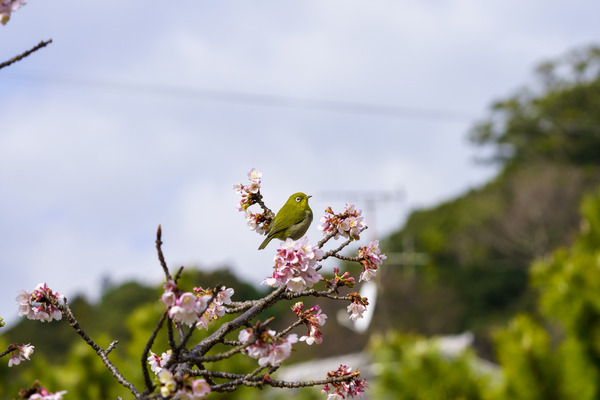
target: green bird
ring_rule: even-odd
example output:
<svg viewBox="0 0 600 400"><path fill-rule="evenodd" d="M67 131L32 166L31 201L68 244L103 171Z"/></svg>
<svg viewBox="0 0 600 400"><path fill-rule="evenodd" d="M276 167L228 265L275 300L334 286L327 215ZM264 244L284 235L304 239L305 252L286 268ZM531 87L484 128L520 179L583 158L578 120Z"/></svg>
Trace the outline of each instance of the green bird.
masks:
<svg viewBox="0 0 600 400"><path fill-rule="evenodd" d="M288 200L275 216L266 232L267 238L261 244L258 249L260 250L265 248L273 238L284 240L290 238L297 240L303 236L311 224L313 217L312 211L308 204L308 199L313 196L308 196L303 193L299 192L290 196Z"/></svg>

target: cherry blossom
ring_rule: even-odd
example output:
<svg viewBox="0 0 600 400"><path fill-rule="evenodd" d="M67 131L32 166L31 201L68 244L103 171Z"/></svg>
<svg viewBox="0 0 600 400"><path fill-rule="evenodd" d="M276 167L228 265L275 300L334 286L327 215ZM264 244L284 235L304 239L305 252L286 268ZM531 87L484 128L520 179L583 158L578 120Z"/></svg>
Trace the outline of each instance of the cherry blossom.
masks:
<svg viewBox="0 0 600 400"><path fill-rule="evenodd" d="M309 333L299 338L300 341L305 341L308 345L312 345L314 343L321 344L323 339L322 334L319 329L319 327L324 325L327 319L327 315L323 313L319 306L316 305L305 311L302 310L304 306L302 302L297 302L292 308L293 312L301 319L302 319L309 329Z"/></svg>
<svg viewBox="0 0 600 400"><path fill-rule="evenodd" d="M45 388L38 383L40 382L35 382L32 388L25 390L28 394L28 400L62 400L67 391L63 391L52 393Z"/></svg>
<svg viewBox="0 0 600 400"><path fill-rule="evenodd" d="M168 307L168 311L169 317L178 322L183 323L191 327L200 319L203 313L207 308L209 302L212 298L211 294L197 295L190 292L186 292L179 294L179 290L175 284L171 282L168 282L164 285L165 291L161 297L161 301Z"/></svg>
<svg viewBox="0 0 600 400"><path fill-rule="evenodd" d="M290 238L283 242L274 257L274 272L272 276L265 279L262 283L274 287L286 285L289 290L296 292L300 292L322 279L321 275L317 273L316 268L317 262L323 257L324 253L321 249L311 246L307 237L303 237L296 241Z"/></svg>
<svg viewBox="0 0 600 400"><path fill-rule="evenodd" d="M362 210L358 209L351 203L347 203L344 212L337 214L335 214L329 206L325 211L325 215L320 218L320 224L317 228L322 231L324 235L333 234L334 232L334 239L338 239L340 236L356 240L360 239L359 233L367 226L364 223L364 217L362 217Z"/></svg>
<svg viewBox="0 0 600 400"><path fill-rule="evenodd" d="M344 365L340 365L339 369L327 373L327 378L349 377L348 379L340 382L333 382L324 386L321 393L328 394L327 400L331 400L345 399L348 397L361 397L367 386L366 380L359 378L361 372L357 371L352 373L352 369ZM329 393L332 389L333 393ZM332 388L329 387L331 384Z"/></svg>
<svg viewBox="0 0 600 400"><path fill-rule="evenodd" d="M371 277L375 276L376 274L377 267L383 263L383 260L387 259L386 255L381 253L379 246L379 240L376 240L369 243L369 245L359 248L357 253L361 264L363 265L364 269L360 276L360 281L367 281L371 279Z"/></svg>
<svg viewBox="0 0 600 400"><path fill-rule="evenodd" d="M248 177L251 182L247 185L240 183L234 184L234 189L237 194L241 195L242 199L237 206L238 211L246 211L248 207L249 207L256 202L257 196L260 190L262 172L257 170L253 168L249 173L248 171Z"/></svg>
<svg viewBox="0 0 600 400"><path fill-rule="evenodd" d="M214 321L226 314L225 304L231 304L231 297L234 293L234 289L225 287L223 286L220 291L216 294L206 310L202 314L196 326L199 329L203 328L208 329L209 322ZM203 289L200 287L196 287L192 290L199 296L206 296L213 297L213 290L209 289Z"/></svg>
<svg viewBox="0 0 600 400"><path fill-rule="evenodd" d="M21 361L26 360L30 360L30 357L34 350L34 346L28 344L26 345L16 346L16 348L11 354L8 364L9 367L12 367L14 365L19 365Z"/></svg>
<svg viewBox="0 0 600 400"><path fill-rule="evenodd" d="M349 293L349 295L352 299L352 303L347 307L347 311L351 314L349 318L355 320L359 318L363 318L363 314L366 310L366 306L369 304L367 298L361 296L357 293Z"/></svg>
<svg viewBox="0 0 600 400"><path fill-rule="evenodd" d="M162 397L168 397L171 393L175 391L177 387L177 383L172 373L167 369L164 368L159 371L158 376L159 381L161 386L160 390Z"/></svg>
<svg viewBox="0 0 600 400"><path fill-rule="evenodd" d="M292 344L297 342L298 338L296 334L291 334L285 338L278 338L275 331L271 330L266 330L261 333L256 341L252 344L246 347L245 352L252 358L258 359L258 362L261 367L269 366L278 366L286 359L290 356L292 348ZM246 343L252 338L253 332L251 328L239 332L238 338L241 342Z"/></svg>
<svg viewBox="0 0 600 400"><path fill-rule="evenodd" d="M62 314L60 310L49 301L53 300L59 303L64 303L64 295L57 292L53 292L47 287L46 283L39 283L31 294L25 290L20 290L16 298L19 310L18 313L19 316L25 316L31 320L39 320L43 322L49 322L53 320L59 320L62 318Z"/></svg>
<svg viewBox="0 0 600 400"><path fill-rule="evenodd" d="M150 355L147 359L150 365L152 371L156 374L158 374L162 368L166 365L172 355L172 351L168 350L167 352L164 352L159 356L150 351Z"/></svg>

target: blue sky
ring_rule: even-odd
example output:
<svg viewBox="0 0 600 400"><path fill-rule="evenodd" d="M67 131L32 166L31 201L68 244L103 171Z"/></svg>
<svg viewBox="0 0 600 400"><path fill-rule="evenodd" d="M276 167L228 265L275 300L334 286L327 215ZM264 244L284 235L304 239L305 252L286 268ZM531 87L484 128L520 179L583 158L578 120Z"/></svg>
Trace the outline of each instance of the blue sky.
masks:
<svg viewBox="0 0 600 400"><path fill-rule="evenodd" d="M473 161L481 152L465 140L470 127L485 115L492 101L510 94L531 81L536 63L598 40L600 4L591 0L564 2L500 0L395 1L182 1L168 4L143 1L31 1L0 28L0 60L5 60L51 37L54 43L24 60L0 71L0 250L3 275L0 281L0 316L12 322L17 315L14 299L19 288L31 289L41 281L66 294L85 293L95 299L103 276L117 283L129 278L157 283L162 278L153 243L157 226L162 223L165 256L170 265L231 266L245 278L258 283L271 272L274 245L258 253L261 238L247 229L242 215L236 211L233 184L244 181L252 166L263 171L263 194L274 211L296 190L312 194L311 204L317 220L329 204L340 210L347 199L364 208L360 199L329 197L325 191L403 191L403 200L379 205L377 215L367 215L367 223L375 217L380 236L399 228L410 210L435 205L489 180L496 171ZM357 112L344 108L348 102L397 108L396 115L373 114L364 106ZM312 241L320 239L315 222L308 232ZM323 105L324 101L340 108L336 112Z"/></svg>

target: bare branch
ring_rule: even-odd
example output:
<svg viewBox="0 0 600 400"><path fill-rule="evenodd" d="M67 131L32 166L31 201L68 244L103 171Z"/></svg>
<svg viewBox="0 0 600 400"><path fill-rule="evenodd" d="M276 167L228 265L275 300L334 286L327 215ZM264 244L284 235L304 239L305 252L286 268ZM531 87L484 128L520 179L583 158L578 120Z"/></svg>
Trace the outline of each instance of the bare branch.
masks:
<svg viewBox="0 0 600 400"><path fill-rule="evenodd" d="M337 252L338 253L344 248L350 244L355 239L349 238L337 248L329 251L325 253L326 254L322 257L321 261L331 256L337 256ZM358 232L361 233L369 227L365 226ZM335 236L330 234L325 239L329 240L330 236Z"/></svg>
<svg viewBox="0 0 600 400"><path fill-rule="evenodd" d="M165 261L161 246L162 246L161 235L162 237L162 232L161 225L159 225L157 230L156 239L156 248L158 253L158 257L161 265L165 274L165 275L167 281L171 281L172 279Z"/></svg>
<svg viewBox="0 0 600 400"><path fill-rule="evenodd" d="M114 341L110 343L108 348L104 351L105 355L107 355L115 348L118 343L118 340L114 340Z"/></svg>
<svg viewBox="0 0 600 400"><path fill-rule="evenodd" d="M71 311L66 298L64 298L64 306L58 303L56 299L45 295L45 299L60 310L62 314L66 317L69 323L88 345L94 349L107 368L117 380L121 384L130 390L133 395L137 398L139 398L140 394L133 384L128 381L120 374L118 370L107 357L107 352L104 350L89 337L83 330Z"/></svg>
<svg viewBox="0 0 600 400"><path fill-rule="evenodd" d="M149 353L156 337L164 322L167 316L167 311L165 310L156 325L153 331L148 340L141 357L141 361L142 371L144 376L144 380L147 392L153 392L154 386L150 377L147 366L148 353Z"/></svg>
<svg viewBox="0 0 600 400"><path fill-rule="evenodd" d="M18 346L16 344L13 344L9 345L6 351L0 353L0 357L3 357L16 350L17 350Z"/></svg>
<svg viewBox="0 0 600 400"><path fill-rule="evenodd" d="M38 44L29 50L28 50L23 53L12 58L11 59L4 62L0 63L0 69L1 69L21 60L26 57L38 50L46 46L51 43L52 43L52 39L50 39L46 41L42 41Z"/></svg>

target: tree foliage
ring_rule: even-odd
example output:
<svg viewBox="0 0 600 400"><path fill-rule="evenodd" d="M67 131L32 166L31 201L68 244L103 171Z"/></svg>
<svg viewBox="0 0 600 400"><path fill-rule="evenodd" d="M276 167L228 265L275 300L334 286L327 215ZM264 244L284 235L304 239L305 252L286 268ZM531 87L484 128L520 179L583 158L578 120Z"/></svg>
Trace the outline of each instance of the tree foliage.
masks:
<svg viewBox="0 0 600 400"><path fill-rule="evenodd" d="M494 146L496 159L508 165L524 163L539 159L578 165L600 165L600 154L597 150L600 145L600 116L597 112L600 106L600 48L595 46L574 50L560 59L546 62L540 65L537 70L537 88L525 88L509 98L497 101L493 106L491 116L477 125L472 132L471 139L477 144Z"/></svg>

